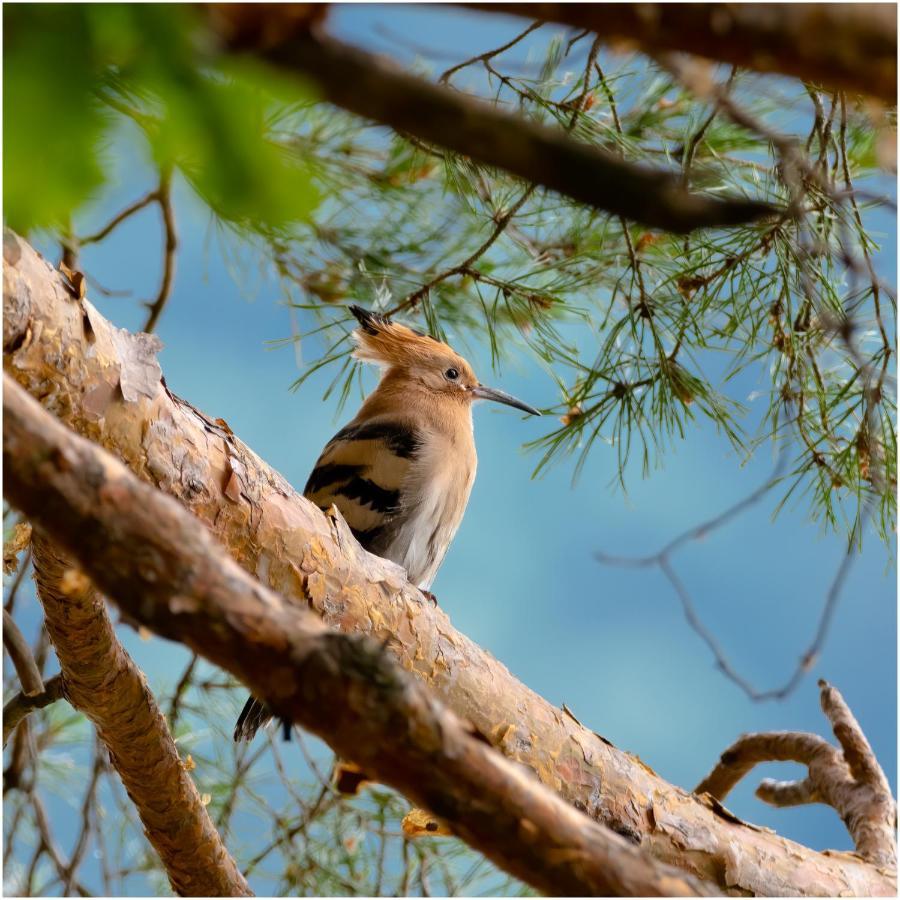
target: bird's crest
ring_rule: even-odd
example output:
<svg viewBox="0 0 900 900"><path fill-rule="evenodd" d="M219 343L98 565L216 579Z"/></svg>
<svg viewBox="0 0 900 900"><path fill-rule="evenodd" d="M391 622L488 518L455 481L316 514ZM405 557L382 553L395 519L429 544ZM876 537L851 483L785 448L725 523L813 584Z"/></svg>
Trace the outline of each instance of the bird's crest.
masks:
<svg viewBox="0 0 900 900"><path fill-rule="evenodd" d="M357 346L354 355L362 360L390 367L396 366L401 367L424 363L443 357L458 357L454 350L443 342L378 313L353 305L350 310L360 323L354 334Z"/></svg>

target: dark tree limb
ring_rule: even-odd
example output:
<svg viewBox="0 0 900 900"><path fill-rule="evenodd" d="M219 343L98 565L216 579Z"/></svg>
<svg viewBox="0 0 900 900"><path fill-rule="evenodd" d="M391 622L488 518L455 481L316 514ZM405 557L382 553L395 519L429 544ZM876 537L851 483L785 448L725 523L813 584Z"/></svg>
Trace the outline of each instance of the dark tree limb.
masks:
<svg viewBox="0 0 900 900"><path fill-rule="evenodd" d="M466 4L493 13L502 12L544 21L551 21L593 31L606 43L633 47L652 54L662 51L682 51L763 72L776 72L839 89L873 95L892 105L896 103L897 77L897 9L893 3L525 3L512 2L499 7L490 3Z"/></svg>
<svg viewBox="0 0 900 900"><path fill-rule="evenodd" d="M141 819L148 840L159 855L174 890L184 896L251 896L251 891L221 839L195 785L184 766L164 718L140 671L118 640L103 601L88 578L76 570L71 560L36 530L33 539L35 576L47 628L61 666L61 691L68 701L91 720Z"/></svg>
<svg viewBox="0 0 900 900"><path fill-rule="evenodd" d="M73 554L97 582L131 616L166 637L177 640L241 678L279 714L300 723L328 741L339 755L351 756L380 779L447 820L461 837L508 871L547 893L563 895L685 896L710 892L698 880L661 862L563 802L523 768L504 758L406 673L371 638L330 632L315 615L283 600L243 571L179 503L140 481L108 453L63 427L5 373L3 455L6 496L40 529ZM42 536L35 536L35 567L51 633L65 670L73 643L86 639L80 621L63 624L57 616L72 599L56 595L66 565ZM109 696L121 715L132 717L142 703L116 686ZM109 667L94 663L90 670L92 691L109 680ZM152 754L151 740L135 751ZM145 733L144 728L132 728L135 740Z"/></svg>
<svg viewBox="0 0 900 900"><path fill-rule="evenodd" d="M719 814L714 807L666 782L636 757L617 748L523 685L499 662L454 628L445 612L421 596L397 566L362 551L347 529L325 516L239 440L222 420L215 420L169 392L162 381L153 341L147 335L130 335L108 323L87 300L72 300L59 275L24 241L8 230L4 238L4 368L71 428L97 442L123 460L135 474L176 498L215 534L241 566L292 602L313 610L334 628L373 635L459 715L470 721L505 754L524 765L571 804L666 861L726 890L760 895L809 894L880 894L894 892L894 878L852 856L823 854Z"/></svg>
<svg viewBox="0 0 900 900"><path fill-rule="evenodd" d="M501 169L595 207L656 228L681 233L700 228L732 226L752 221L776 212L769 204L737 197L721 198L684 191L676 174L627 162L612 153L572 139L561 129L544 126L503 111L494 106L412 76L384 60L288 22L277 37L265 29L278 23L277 6L214 5L210 21L232 52L248 51L285 71L311 79L325 99L349 111Z"/></svg>
<svg viewBox="0 0 900 900"><path fill-rule="evenodd" d="M708 793L721 802L740 780L757 764L772 761L795 761L808 766L808 776L800 781L781 782L765 779L755 793L761 800L776 806L789 806L818 802L832 806L840 815L853 839L860 856L876 865L896 868L897 809L886 777L862 730L840 693L824 680L820 680L821 705L841 746L840 750L817 735L797 732L775 732L744 735L723 753L717 765L697 787L695 793Z"/></svg>

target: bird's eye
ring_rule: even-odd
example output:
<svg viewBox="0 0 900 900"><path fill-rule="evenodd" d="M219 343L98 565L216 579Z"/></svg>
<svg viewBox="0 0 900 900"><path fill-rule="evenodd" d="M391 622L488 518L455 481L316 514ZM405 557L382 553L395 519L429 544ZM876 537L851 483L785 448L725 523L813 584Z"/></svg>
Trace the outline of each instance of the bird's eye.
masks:
<svg viewBox="0 0 900 900"><path fill-rule="evenodd" d="M444 374L447 379L454 381L459 378L459 373L457 369L451 367L446 370Z"/></svg>

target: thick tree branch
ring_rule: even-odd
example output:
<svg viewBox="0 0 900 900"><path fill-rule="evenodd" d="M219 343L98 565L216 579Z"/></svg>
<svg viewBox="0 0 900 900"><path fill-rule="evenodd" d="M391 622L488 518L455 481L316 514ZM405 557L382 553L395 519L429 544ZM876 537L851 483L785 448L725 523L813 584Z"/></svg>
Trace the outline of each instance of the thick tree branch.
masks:
<svg viewBox="0 0 900 900"><path fill-rule="evenodd" d="M244 680L271 708L325 738L338 753L354 757L369 771L446 819L460 836L504 868L545 892L561 895L686 896L707 892L698 880L664 864L572 808L523 769L509 761L431 697L430 691L402 670L372 638L331 632L315 615L279 597L242 570L179 503L140 481L108 453L63 427L5 373L3 455L6 495L42 530L75 555L93 578L128 614L167 637L182 642ZM115 717L102 722L101 737L124 719L144 765L160 742L135 713L143 704L114 673L123 667L95 652L90 627L102 602L89 586L64 598L58 589L67 566L43 537L35 536L35 568L51 634L66 673L77 667L86 677L83 683L67 683L67 694L81 706L80 690L91 690L90 710L115 705ZM175 753L177 770L151 784L126 783L141 810L150 798L135 798L135 790L159 790L183 769ZM200 850L186 841L179 848L199 864ZM123 750L120 740L112 740L114 766ZM211 893L196 884L190 894ZM166 809L182 799L167 797Z"/></svg>
<svg viewBox="0 0 900 900"><path fill-rule="evenodd" d="M897 75L897 8L891 3L839 3L512 3L503 4L502 12L594 31L604 42L635 47L651 54L663 51L682 51L764 72L777 72L839 89L870 94L892 104L896 103ZM491 3L467 3L495 14L502 9Z"/></svg>
<svg viewBox="0 0 900 900"><path fill-rule="evenodd" d="M762 781L756 793L759 798L778 807L817 802L826 803L836 810L848 828L860 856L878 865L896 868L897 811L888 781L858 723L838 691L824 681L819 681L822 707L842 748L842 752L815 734L789 732L746 734L723 753L714 770L695 788L695 793L707 793L722 801L734 786L757 764L770 761L795 761L806 765L810 775L801 781L790 782Z"/></svg>
<svg viewBox="0 0 900 900"><path fill-rule="evenodd" d="M33 538L35 577L48 631L60 662L64 696L93 722L114 766L140 816L147 838L159 855L174 890L184 896L250 896L251 891L220 838L195 785L184 766L164 718L141 673L119 642L102 600L89 580L75 569L71 561L37 531Z"/></svg>
<svg viewBox="0 0 900 900"><path fill-rule="evenodd" d="M325 517L233 435L225 422L211 419L170 393L162 382L152 340L115 329L86 301L72 300L59 276L17 235L7 231L4 241L4 367L53 413L121 458L137 475L176 497L214 532L240 564L282 595L318 612L328 624L343 631L368 633L389 644L402 665L432 687L449 707L472 723L507 755L531 768L566 800L659 857L725 889L764 895L833 893L876 894L893 891L893 878L854 858L821 854L721 815L713 807L665 782L635 757L616 748L522 685L506 668L453 628L446 614L407 582L401 569L362 551L343 526Z"/></svg>
<svg viewBox="0 0 900 900"><path fill-rule="evenodd" d="M286 12L280 35L275 27L282 15L270 5L213 5L211 18L216 30L234 51L247 50L288 72L309 77L327 100L347 110L506 171L590 205L653 227L680 233L698 228L730 226L755 220L776 211L768 204L736 197L721 198L685 192L677 174L628 163L612 153L569 138L563 130L534 123L467 96L412 76L379 58L321 35L314 36Z"/></svg>

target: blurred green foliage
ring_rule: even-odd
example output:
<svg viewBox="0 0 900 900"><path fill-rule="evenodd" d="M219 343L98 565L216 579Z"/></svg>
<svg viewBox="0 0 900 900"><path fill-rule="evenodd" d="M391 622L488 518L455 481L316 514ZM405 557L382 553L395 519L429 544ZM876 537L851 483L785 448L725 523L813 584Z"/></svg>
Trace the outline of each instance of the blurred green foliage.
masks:
<svg viewBox="0 0 900 900"><path fill-rule="evenodd" d="M35 226L64 228L70 216L103 185L106 175L103 146L123 116L138 122L147 137L150 152L162 171L177 166L220 218L257 231L306 219L320 199L309 162L294 151L288 154L268 132L273 108L297 107L312 101L309 91L297 81L288 81L247 63L212 64L193 7L164 4L23 4L4 7L4 167L6 224L24 233Z"/></svg>

